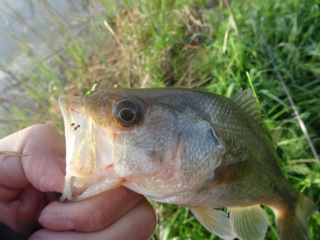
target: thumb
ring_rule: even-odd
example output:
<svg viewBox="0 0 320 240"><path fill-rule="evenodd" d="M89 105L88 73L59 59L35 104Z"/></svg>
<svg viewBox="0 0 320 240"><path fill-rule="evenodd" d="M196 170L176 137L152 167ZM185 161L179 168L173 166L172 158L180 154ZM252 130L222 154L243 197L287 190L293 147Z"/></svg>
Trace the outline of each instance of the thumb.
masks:
<svg viewBox="0 0 320 240"><path fill-rule="evenodd" d="M64 138L52 128L46 125L34 125L11 135L5 138L0 140L0 151L10 151L20 153L18 156L0 156L0 181L3 186L10 188L23 188L31 183L34 187L43 192L49 192L51 191L62 192L64 180L65 164L65 145Z"/></svg>

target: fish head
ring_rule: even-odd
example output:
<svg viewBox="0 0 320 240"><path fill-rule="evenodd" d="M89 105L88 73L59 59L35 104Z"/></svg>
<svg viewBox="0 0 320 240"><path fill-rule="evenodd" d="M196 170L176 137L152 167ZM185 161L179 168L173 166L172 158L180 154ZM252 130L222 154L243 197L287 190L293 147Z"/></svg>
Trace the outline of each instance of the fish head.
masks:
<svg viewBox="0 0 320 240"><path fill-rule="evenodd" d="M135 191L155 199L193 191L213 172L213 167L219 165L219 160L223 152L224 146L222 141L217 135L209 121L203 118L200 113L186 103L170 92L155 90L151 91L116 89L103 89L83 97L72 97L64 96L60 97L60 106L64 119L67 151L66 158L67 163L65 184L63 198L78 200L86 198L119 186L124 185Z"/></svg>

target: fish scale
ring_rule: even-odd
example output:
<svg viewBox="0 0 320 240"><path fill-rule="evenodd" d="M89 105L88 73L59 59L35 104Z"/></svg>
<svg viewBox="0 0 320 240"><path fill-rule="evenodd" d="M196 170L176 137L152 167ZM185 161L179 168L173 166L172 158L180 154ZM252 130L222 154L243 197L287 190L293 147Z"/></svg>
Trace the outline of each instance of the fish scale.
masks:
<svg viewBox="0 0 320 240"><path fill-rule="evenodd" d="M286 240L295 240L308 239L307 221L316 209L316 205L305 196L291 188L277 164L279 160L273 140L264 124L257 104L251 90L241 90L231 99L208 92L185 89L129 89L111 88L94 91L82 98L63 97L59 100L65 123L66 138L74 141L67 141L67 172L62 200L67 198L76 201L90 197L118 186L123 185L155 201L188 206L195 216L206 229L224 239L263 239L268 228L268 223L265 213L259 205L265 205L273 210L281 239ZM70 126L71 121L84 124L75 133ZM69 170L70 166L81 166L76 175ZM217 208L228 207L228 215ZM73 184L80 177L81 186Z"/></svg>

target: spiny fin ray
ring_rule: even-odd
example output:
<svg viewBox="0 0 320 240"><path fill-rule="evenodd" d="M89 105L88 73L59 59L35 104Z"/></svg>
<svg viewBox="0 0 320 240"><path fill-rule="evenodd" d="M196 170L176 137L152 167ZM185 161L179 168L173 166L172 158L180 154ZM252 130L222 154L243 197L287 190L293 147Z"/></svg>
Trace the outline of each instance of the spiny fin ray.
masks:
<svg viewBox="0 0 320 240"><path fill-rule="evenodd" d="M263 121L258 103L251 89L248 89L244 90L240 89L231 99L239 106L240 106L242 110L246 112L249 116L257 121L261 126L265 126Z"/></svg>

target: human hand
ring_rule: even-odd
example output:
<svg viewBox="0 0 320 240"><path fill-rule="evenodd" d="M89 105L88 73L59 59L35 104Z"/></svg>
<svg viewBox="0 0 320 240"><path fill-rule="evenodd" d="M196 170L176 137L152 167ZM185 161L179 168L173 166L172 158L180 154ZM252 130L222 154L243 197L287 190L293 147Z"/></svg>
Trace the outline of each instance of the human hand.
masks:
<svg viewBox="0 0 320 240"><path fill-rule="evenodd" d="M64 203L56 201L58 197L57 192L62 192L64 180L65 164L65 145L63 137L51 128L45 125L35 125L0 140L0 220L15 231L25 236L32 236L28 239L138 239L145 239L149 237L154 229L156 221L154 211L146 199L142 196L122 187L106 192L92 198L73 203ZM1 152L16 152L21 154L16 156L4 156ZM40 226L38 222L45 228L38 230Z"/></svg>

